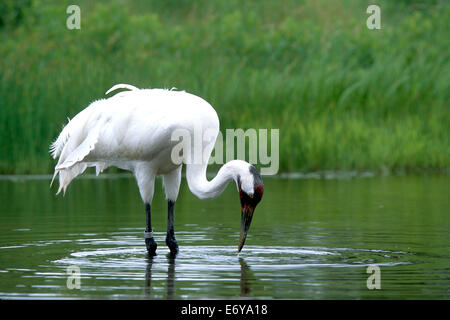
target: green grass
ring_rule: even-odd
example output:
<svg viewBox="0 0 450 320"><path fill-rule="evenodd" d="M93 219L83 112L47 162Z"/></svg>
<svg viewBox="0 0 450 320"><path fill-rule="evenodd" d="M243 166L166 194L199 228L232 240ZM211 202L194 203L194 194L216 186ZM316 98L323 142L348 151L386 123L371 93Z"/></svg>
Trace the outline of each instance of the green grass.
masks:
<svg viewBox="0 0 450 320"><path fill-rule="evenodd" d="M321 1L315 0L293 1L173 1L85 1L77 1L81 8L81 30L66 30L66 7L74 1L34 1L23 9L23 20L0 23L0 173L50 173L55 163L48 154L48 147L66 121L94 100L104 97L104 92L116 83L129 83L139 87L176 87L204 97L216 108L223 128L280 128L280 171L304 171L328 169L387 170L448 169L450 161L450 120L449 103L450 63L449 59L450 37L450 3L443 1L430 1L426 6L417 1ZM373 31L366 29L366 8L370 3L379 3L382 11L382 30Z"/></svg>

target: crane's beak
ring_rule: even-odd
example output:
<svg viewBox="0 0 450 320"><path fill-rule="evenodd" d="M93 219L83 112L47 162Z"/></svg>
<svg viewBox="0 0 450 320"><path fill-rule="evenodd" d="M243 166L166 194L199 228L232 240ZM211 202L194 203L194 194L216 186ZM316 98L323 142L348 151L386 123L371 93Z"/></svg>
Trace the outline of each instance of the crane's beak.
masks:
<svg viewBox="0 0 450 320"><path fill-rule="evenodd" d="M242 211L241 216L241 225L239 243L238 247L238 251L239 253L242 249L244 245L247 235L251 222L253 216L254 208L250 206L246 206Z"/></svg>

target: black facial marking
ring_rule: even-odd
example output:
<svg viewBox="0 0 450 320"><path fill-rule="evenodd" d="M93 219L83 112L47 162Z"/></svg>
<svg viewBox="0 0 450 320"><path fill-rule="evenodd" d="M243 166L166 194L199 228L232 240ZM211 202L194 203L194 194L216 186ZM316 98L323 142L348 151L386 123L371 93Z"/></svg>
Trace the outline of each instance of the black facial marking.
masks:
<svg viewBox="0 0 450 320"><path fill-rule="evenodd" d="M263 182L261 176L254 166L251 165L249 169L250 173L253 175L254 179L254 186L261 185L263 185Z"/></svg>

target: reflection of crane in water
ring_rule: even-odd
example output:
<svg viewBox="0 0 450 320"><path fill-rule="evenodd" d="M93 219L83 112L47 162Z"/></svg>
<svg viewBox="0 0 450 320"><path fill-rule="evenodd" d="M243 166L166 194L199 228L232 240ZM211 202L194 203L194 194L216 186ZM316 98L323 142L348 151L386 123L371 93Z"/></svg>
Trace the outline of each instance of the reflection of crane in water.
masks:
<svg viewBox="0 0 450 320"><path fill-rule="evenodd" d="M168 269L167 274L167 294L166 299L174 299L175 293L175 262L176 255L172 253L168 253L167 256ZM152 267L154 263L154 256L149 254L146 260L147 261L145 283L145 294L150 298L152 294Z"/></svg>
<svg viewBox="0 0 450 320"><path fill-rule="evenodd" d="M120 84L112 87L106 94L117 89L128 89L109 98L95 101L69 121L51 147L52 157L59 158L52 181L59 174L59 191L65 190L73 179L84 172L87 167L96 167L97 175L107 167L113 166L133 172L137 181L141 197L145 204L146 220L145 240L147 249L150 254L155 254L157 245L154 240L151 224L151 204L154 192L155 176L162 175L168 204L168 221L166 243L172 253L178 252L178 245L174 233L174 205L178 195L180 185L182 164L173 160L173 148L180 143L172 138L174 133L187 133L187 137L183 135L183 144L185 138L194 138L193 148L189 147L181 150L186 152L182 156L186 164L186 177L190 190L201 199L217 197L221 194L229 182L234 180L239 191L241 206L241 230L238 251L242 249L249 229L255 207L262 198L264 188L261 176L251 164L240 160L231 160L221 167L214 179L207 181L206 172L209 159L219 132L219 120L216 112L211 105L201 98L183 91L176 91L157 89L139 89L129 85ZM204 133L197 140L198 132Z"/></svg>
<svg viewBox="0 0 450 320"><path fill-rule="evenodd" d="M251 282L255 280L255 279L248 265L243 258L239 257L239 261L241 269L240 287L241 291L240 296L243 297L247 297L251 296L251 285L250 287Z"/></svg>
<svg viewBox="0 0 450 320"><path fill-rule="evenodd" d="M251 285L255 278L248 265L243 258L239 257L240 271L240 297L251 297ZM175 274L176 254L168 253L166 257L167 257L168 268L167 269L167 292L166 299L175 299ZM146 260L147 262L145 280L145 293L148 298L152 298L152 268L155 261L155 257L149 254Z"/></svg>

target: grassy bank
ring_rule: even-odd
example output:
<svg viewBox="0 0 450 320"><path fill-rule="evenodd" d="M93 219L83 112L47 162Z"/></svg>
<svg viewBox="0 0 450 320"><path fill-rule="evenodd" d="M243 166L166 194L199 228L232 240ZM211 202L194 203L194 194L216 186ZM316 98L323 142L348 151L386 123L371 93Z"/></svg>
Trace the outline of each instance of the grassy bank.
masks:
<svg viewBox="0 0 450 320"><path fill-rule="evenodd" d="M374 31L366 29L366 1L319 1L315 0L293 1L205 1L119 1L114 4L104 1L76 1L81 8L81 30L66 29L66 7L74 1L32 1L30 6L24 6L19 19L5 18L0 30L0 173L50 173L54 164L48 153L48 147L68 118L72 117L116 83L129 83L139 87L176 87L202 96L215 107L221 120L221 128L280 128L280 171L335 169L447 169L450 162L450 88L449 33L450 5L442 1L430 1L426 6L414 1L371 1L379 4L382 9L382 29Z"/></svg>

